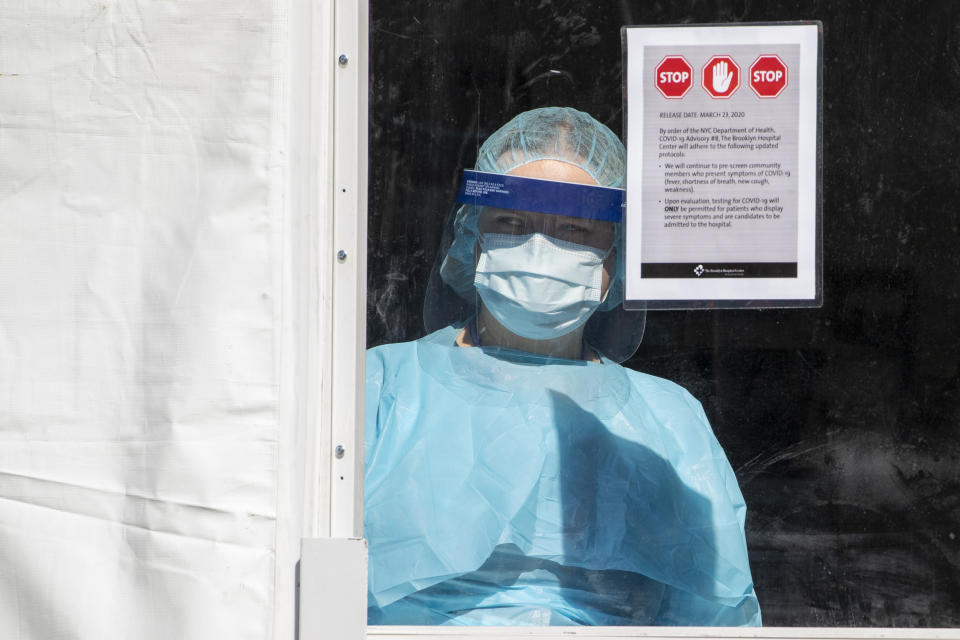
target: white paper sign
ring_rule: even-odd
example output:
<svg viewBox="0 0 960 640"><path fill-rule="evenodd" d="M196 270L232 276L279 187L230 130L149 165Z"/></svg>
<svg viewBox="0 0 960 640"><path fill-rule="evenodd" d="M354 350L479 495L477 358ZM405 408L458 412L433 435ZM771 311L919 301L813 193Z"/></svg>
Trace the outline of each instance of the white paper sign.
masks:
<svg viewBox="0 0 960 640"><path fill-rule="evenodd" d="M807 306L820 304L818 205L819 24L629 27L624 29L626 72L626 134L628 153L626 244L626 305L671 308L715 306Z"/></svg>

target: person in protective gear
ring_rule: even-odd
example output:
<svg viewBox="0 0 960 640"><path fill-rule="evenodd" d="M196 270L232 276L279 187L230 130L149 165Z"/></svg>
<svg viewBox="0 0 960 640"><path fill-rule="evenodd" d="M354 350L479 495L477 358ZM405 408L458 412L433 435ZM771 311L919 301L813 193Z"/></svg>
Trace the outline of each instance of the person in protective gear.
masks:
<svg viewBox="0 0 960 640"><path fill-rule="evenodd" d="M676 384L617 365L633 353L643 332L643 315L622 310L622 210L625 152L614 133L588 115L569 108L544 108L520 114L487 139L480 150L475 171L464 172L451 240L428 291L426 323L451 322L417 341L370 348L367 358L365 481L365 536L369 543L369 624L553 625L760 625L760 614L748 563L744 533L745 507L735 477L699 403Z"/></svg>

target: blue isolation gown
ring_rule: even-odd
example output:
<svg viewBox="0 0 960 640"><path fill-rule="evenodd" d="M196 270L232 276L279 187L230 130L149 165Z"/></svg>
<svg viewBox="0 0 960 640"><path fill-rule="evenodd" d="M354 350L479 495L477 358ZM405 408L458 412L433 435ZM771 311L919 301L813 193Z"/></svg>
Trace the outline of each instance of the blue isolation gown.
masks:
<svg viewBox="0 0 960 640"><path fill-rule="evenodd" d="M609 361L597 363L546 358L500 348L460 348L454 345L460 328L447 327L415 342L386 345L369 350L366 364L365 535L369 543L369 624L581 625L760 625L760 613L751 578L744 536L745 506L735 478L698 402L674 383L627 369Z"/></svg>

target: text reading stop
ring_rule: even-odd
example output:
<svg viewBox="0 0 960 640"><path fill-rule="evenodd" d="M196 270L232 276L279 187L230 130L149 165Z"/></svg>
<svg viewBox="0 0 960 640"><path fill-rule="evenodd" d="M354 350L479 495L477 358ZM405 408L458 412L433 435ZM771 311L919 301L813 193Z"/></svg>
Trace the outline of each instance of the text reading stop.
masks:
<svg viewBox="0 0 960 640"><path fill-rule="evenodd" d="M782 80L784 74L781 70L771 71L755 71L753 75L754 82L777 82Z"/></svg>
<svg viewBox="0 0 960 640"><path fill-rule="evenodd" d="M690 73L683 71L685 72L661 72L660 77L660 82L665 83L684 83L688 81L690 77Z"/></svg>

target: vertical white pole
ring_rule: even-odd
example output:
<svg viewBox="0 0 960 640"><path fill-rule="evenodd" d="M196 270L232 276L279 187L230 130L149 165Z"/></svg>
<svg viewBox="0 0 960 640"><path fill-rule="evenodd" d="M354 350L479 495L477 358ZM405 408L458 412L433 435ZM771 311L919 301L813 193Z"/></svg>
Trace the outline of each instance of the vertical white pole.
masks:
<svg viewBox="0 0 960 640"><path fill-rule="evenodd" d="M303 254L294 268L292 292L303 298L300 308L294 311L295 349L299 349L303 364L298 368L296 390L300 397L294 398L304 424L303 463L303 537L330 536L331 385L332 331L332 266L330 256L333 239L333 131L335 55L334 0L293 0L291 14L291 66L290 185L292 220L290 244Z"/></svg>
<svg viewBox="0 0 960 640"><path fill-rule="evenodd" d="M334 75L334 159L333 163L334 209L333 242L328 260L333 264L332 319L333 332L331 384L332 390L332 440L330 532L333 537L360 538L363 534L363 431L366 292L367 113L368 68L367 33L368 15L367 2L358 0L336 0L336 69Z"/></svg>
<svg viewBox="0 0 960 640"><path fill-rule="evenodd" d="M365 331L367 136L367 2L363 0L295 0L297 9L291 14L294 58L291 86L293 113L291 128L292 199L308 220L297 227L305 232L311 251L306 265L315 276L307 285L313 307L302 321L310 325L310 336L302 347L314 354L303 374L309 381L304 411L311 426L305 444L304 537L362 537L362 455Z"/></svg>
<svg viewBox="0 0 960 640"><path fill-rule="evenodd" d="M363 536L363 428L366 289L367 117L368 13L367 0L294 0L302 19L292 16L293 46L299 60L294 64L291 91L294 95L291 191L307 221L297 227L306 234L303 243L311 247L305 265L310 276L308 312L301 317L310 337L301 343L308 352L301 388L309 395L301 405L307 426L304 441L304 521L301 553L299 607L299 637L359 640L366 634L366 547Z"/></svg>

